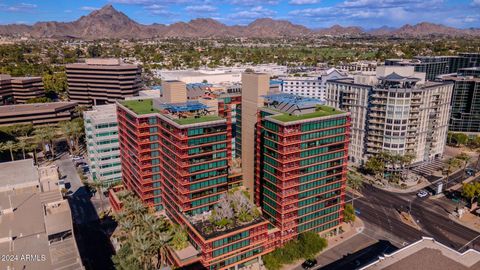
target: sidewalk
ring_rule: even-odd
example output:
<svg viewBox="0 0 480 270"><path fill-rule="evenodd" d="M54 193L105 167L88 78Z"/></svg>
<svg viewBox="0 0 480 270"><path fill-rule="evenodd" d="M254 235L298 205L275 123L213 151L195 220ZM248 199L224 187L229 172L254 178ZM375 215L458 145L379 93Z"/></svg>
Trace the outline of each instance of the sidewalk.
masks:
<svg viewBox="0 0 480 270"><path fill-rule="evenodd" d="M480 217L470 213L471 212L467 212L465 213L464 213L461 219L452 214L449 214L449 218L455 222L472 230L476 231L480 233Z"/></svg>
<svg viewBox="0 0 480 270"><path fill-rule="evenodd" d="M347 223L342 224L342 228L344 232L336 236L327 238L328 246L318 254L317 253L316 257L321 256L321 254L325 252L350 239L363 231L365 227L364 222L359 218L357 216L353 224ZM284 270L288 270L296 268L300 266L303 260L301 260L294 263L287 265L285 265L280 269Z"/></svg>
<svg viewBox="0 0 480 270"><path fill-rule="evenodd" d="M390 192L397 193L407 193L416 192L422 189L432 184L429 181L422 177L422 183L403 189L404 188L399 188L391 186L389 186L379 185L378 180L370 176L361 174L367 179L368 179L368 183L370 183L377 188Z"/></svg>

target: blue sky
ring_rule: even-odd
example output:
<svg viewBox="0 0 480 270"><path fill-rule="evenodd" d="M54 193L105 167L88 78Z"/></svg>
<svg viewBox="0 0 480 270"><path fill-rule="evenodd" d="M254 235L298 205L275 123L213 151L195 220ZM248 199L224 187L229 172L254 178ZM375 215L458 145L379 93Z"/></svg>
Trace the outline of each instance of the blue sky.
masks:
<svg viewBox="0 0 480 270"><path fill-rule="evenodd" d="M408 23L413 24L425 21L463 28L472 27L480 27L480 0L84 0L80 1L68 0L0 0L0 24L17 23L25 23L30 24L40 21L71 21L107 4L113 4L115 8L123 12L136 21L143 24L160 23L168 24L178 21L188 21L195 18L205 17L214 18L228 25L241 24L247 24L257 18L266 17L277 19L284 19L313 28L326 27L336 24L345 26L356 25L366 28L377 28L385 25L395 27Z"/></svg>

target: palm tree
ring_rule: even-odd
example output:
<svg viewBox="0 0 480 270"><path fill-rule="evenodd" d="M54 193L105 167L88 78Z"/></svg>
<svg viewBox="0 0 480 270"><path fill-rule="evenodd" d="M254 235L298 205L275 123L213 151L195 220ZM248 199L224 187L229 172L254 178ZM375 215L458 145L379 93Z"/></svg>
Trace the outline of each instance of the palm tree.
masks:
<svg viewBox="0 0 480 270"><path fill-rule="evenodd" d="M56 133L55 129L51 128L47 128L46 130L45 137L48 142L50 147L50 151L53 159L55 158L55 143Z"/></svg>
<svg viewBox="0 0 480 270"><path fill-rule="evenodd" d="M18 142L17 145L21 150L22 148L23 159L26 159L25 150L26 150L28 146L28 142L26 137L20 137Z"/></svg>
<svg viewBox="0 0 480 270"><path fill-rule="evenodd" d="M462 153L456 156L455 158L459 160L459 161L463 161L464 165L464 171L465 171L468 164L471 159L471 157L465 153L463 151Z"/></svg>
<svg viewBox="0 0 480 270"><path fill-rule="evenodd" d="M10 153L11 161L14 161L14 157L13 152L17 150L18 149L18 145L13 141L10 140L4 143L0 143L0 151L9 151Z"/></svg>
<svg viewBox="0 0 480 270"><path fill-rule="evenodd" d="M102 212L105 212L103 198L102 193L102 189L103 185L102 182L97 181L93 181L90 185L95 188L96 192L98 195L100 199L101 204Z"/></svg>
<svg viewBox="0 0 480 270"><path fill-rule="evenodd" d="M73 149L72 140L73 134L72 125L70 121L63 121L59 123L59 127L62 134L66 138L68 147L71 154L73 153Z"/></svg>
<svg viewBox="0 0 480 270"><path fill-rule="evenodd" d="M80 149L80 140L84 135L84 123L82 119L80 118L78 118L71 121L71 126L74 142L74 146L76 151L78 152Z"/></svg>
<svg viewBox="0 0 480 270"><path fill-rule="evenodd" d="M46 145L48 140L47 135L48 131L46 131L50 128L44 127L38 127L40 128L36 128L34 132L36 141L42 144L42 152L44 155L45 157L46 153Z"/></svg>

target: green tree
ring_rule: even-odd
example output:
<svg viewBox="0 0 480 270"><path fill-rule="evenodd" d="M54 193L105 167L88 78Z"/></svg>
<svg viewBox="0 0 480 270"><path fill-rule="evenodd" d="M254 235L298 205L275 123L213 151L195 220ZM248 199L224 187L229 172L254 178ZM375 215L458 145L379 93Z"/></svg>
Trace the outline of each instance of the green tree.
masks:
<svg viewBox="0 0 480 270"><path fill-rule="evenodd" d="M455 158L449 158L445 164L446 165L443 169L442 173L445 177L445 189L447 189L448 188L449 178L451 174L454 170L460 166L461 162L459 159Z"/></svg>
<svg viewBox="0 0 480 270"><path fill-rule="evenodd" d="M26 137L20 137L17 144L18 148L22 150L23 158L24 160L26 157L26 156L25 152L28 147L29 147L28 138Z"/></svg>
<svg viewBox="0 0 480 270"><path fill-rule="evenodd" d="M362 176L357 173L352 171L348 171L347 176L347 186L351 188L351 189L355 191L359 191L362 189L363 185L363 181ZM353 193L352 204L353 205L355 198L355 193Z"/></svg>
<svg viewBox="0 0 480 270"><path fill-rule="evenodd" d="M470 204L473 204L474 200L480 196L480 182L472 182L470 183L464 183L462 189L462 196L466 197L470 202Z"/></svg>
<svg viewBox="0 0 480 270"><path fill-rule="evenodd" d="M345 204L344 213L344 222L351 222L355 221L355 212L354 208L352 204Z"/></svg>
<svg viewBox="0 0 480 270"><path fill-rule="evenodd" d="M10 153L11 161L14 161L14 157L13 152L17 150L18 149L18 145L13 141L9 140L9 141L0 144L0 151L9 151Z"/></svg>
<svg viewBox="0 0 480 270"><path fill-rule="evenodd" d="M385 161L378 155L374 155L367 160L364 167L367 172L373 175L377 178L383 176L385 169Z"/></svg>
<svg viewBox="0 0 480 270"><path fill-rule="evenodd" d="M466 170L466 168L471 159L471 157L467 154L463 152L462 153L456 156L455 158L459 160L460 162L464 162L463 163L464 170Z"/></svg>

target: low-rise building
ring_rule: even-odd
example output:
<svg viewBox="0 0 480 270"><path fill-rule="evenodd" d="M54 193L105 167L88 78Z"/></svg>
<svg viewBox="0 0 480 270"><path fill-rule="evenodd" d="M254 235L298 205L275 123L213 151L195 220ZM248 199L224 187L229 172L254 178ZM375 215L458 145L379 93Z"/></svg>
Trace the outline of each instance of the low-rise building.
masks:
<svg viewBox="0 0 480 270"><path fill-rule="evenodd" d="M296 77L292 76L286 77L280 77L281 83L281 92L305 97L316 98L322 100L326 99L325 98L326 83L328 80L332 80L344 78L348 76L336 69L333 68L326 70L313 74L307 77Z"/></svg>
<svg viewBox="0 0 480 270"><path fill-rule="evenodd" d="M395 270L405 270L403 269L422 270L453 269L458 270L469 270L480 269L480 252L474 249L470 249L462 253L461 253L456 250L444 245L429 237L423 237L421 240L404 247L390 254L386 254L380 257L375 261L363 267L359 268L361 270L378 270L382 269Z"/></svg>
<svg viewBox="0 0 480 270"><path fill-rule="evenodd" d="M0 265L6 269L36 269L41 270L84 269L78 250L74 235L71 212L68 201L63 198L58 185L58 175L55 169L35 167L31 159L0 163L0 212L0 252L2 259Z"/></svg>
<svg viewBox="0 0 480 270"><path fill-rule="evenodd" d="M43 82L41 77L13 77L6 75L0 74L0 104L24 104L29 100L34 98L45 97L45 92L43 86Z"/></svg>
<svg viewBox="0 0 480 270"><path fill-rule="evenodd" d="M74 115L74 111L77 103L73 102L53 102L49 103L42 103L24 104L0 106L0 126L5 126L17 124L28 124L39 125L56 124L61 121L71 120Z"/></svg>
<svg viewBox="0 0 480 270"><path fill-rule="evenodd" d="M122 178L118 134L118 126L116 108L115 104L94 106L91 111L84 111L84 121L88 159L92 180L102 182L106 187L119 182Z"/></svg>

